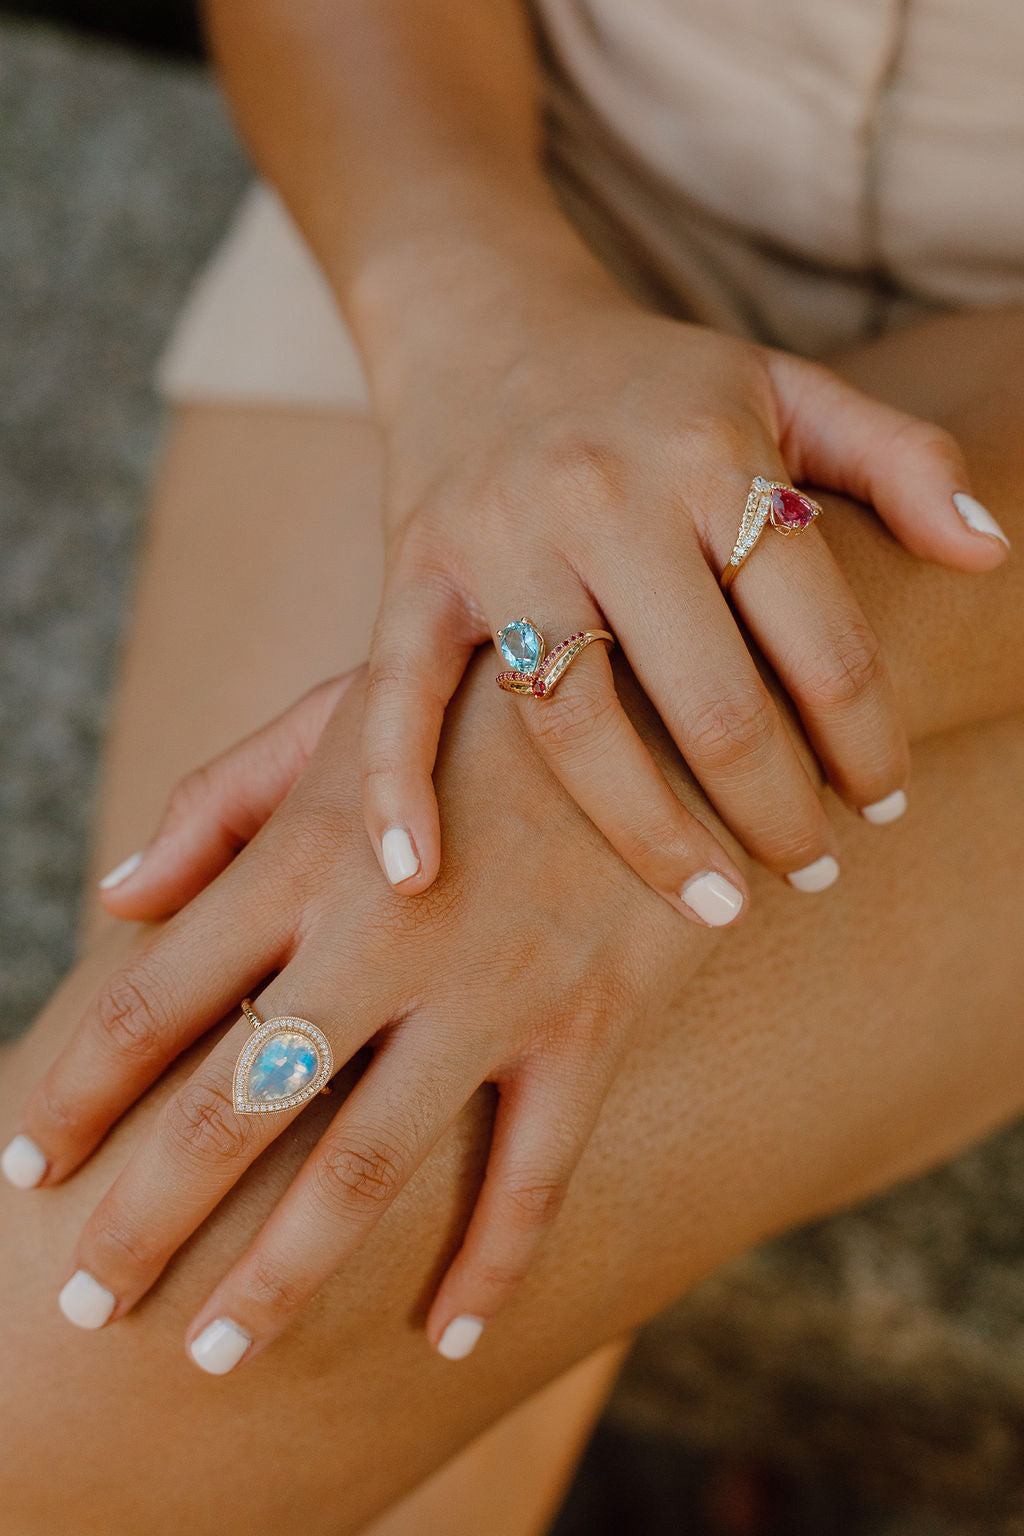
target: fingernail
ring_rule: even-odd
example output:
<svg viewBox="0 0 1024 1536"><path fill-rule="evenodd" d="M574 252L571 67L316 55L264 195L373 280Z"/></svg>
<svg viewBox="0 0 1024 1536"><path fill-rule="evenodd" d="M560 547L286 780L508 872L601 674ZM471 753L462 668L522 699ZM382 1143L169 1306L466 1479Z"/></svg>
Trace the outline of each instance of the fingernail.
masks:
<svg viewBox="0 0 1024 1536"><path fill-rule="evenodd" d="M474 1349L481 1335L484 1325L484 1319L471 1315L461 1315L452 1320L445 1329L437 1346L438 1353L446 1359L455 1361L466 1358Z"/></svg>
<svg viewBox="0 0 1024 1536"><path fill-rule="evenodd" d="M807 893L816 893L826 890L835 882L839 874L839 865L834 857L826 855L802 869L787 874L786 879L797 890Z"/></svg>
<svg viewBox="0 0 1024 1536"><path fill-rule="evenodd" d="M108 890L120 885L138 870L144 856L143 851L138 851L119 864L99 881L99 889Z"/></svg>
<svg viewBox="0 0 1024 1536"><path fill-rule="evenodd" d="M420 868L420 863L408 832L403 827L391 827L382 835L381 850L386 875L392 885L399 884L416 874Z"/></svg>
<svg viewBox="0 0 1024 1536"><path fill-rule="evenodd" d="M78 1270L59 1292L59 1306L64 1316L72 1323L81 1328L90 1330L101 1328L108 1320L115 1306L115 1296L85 1270Z"/></svg>
<svg viewBox="0 0 1024 1536"><path fill-rule="evenodd" d="M954 494L953 502L964 523L973 531L998 538L1009 550L1010 542L1007 536L996 520L988 510L972 496L962 492Z"/></svg>
<svg viewBox="0 0 1024 1536"><path fill-rule="evenodd" d="M699 917L711 927L726 926L738 916L743 906L743 895L719 873L711 871L693 877L684 887L681 893L681 900Z"/></svg>
<svg viewBox="0 0 1024 1536"><path fill-rule="evenodd" d="M19 1134L14 1137L0 1156L0 1168L10 1184L21 1189L31 1189L38 1185L46 1172L47 1160L37 1145L27 1135Z"/></svg>
<svg viewBox="0 0 1024 1536"><path fill-rule="evenodd" d="M862 807L861 812L862 816L871 823L877 825L884 825L899 819L907 809L907 795L900 788L876 803Z"/></svg>
<svg viewBox="0 0 1024 1536"><path fill-rule="evenodd" d="M190 1345L190 1353L195 1363L205 1372L215 1375L224 1375L231 1371L239 1362L252 1343L251 1336L229 1318L219 1318L210 1323Z"/></svg>

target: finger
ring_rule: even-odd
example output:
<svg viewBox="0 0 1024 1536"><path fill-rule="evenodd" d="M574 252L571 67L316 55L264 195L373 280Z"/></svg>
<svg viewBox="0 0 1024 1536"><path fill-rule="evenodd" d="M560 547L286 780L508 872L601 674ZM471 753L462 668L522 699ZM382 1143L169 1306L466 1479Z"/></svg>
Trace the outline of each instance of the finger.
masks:
<svg viewBox="0 0 1024 1536"><path fill-rule="evenodd" d="M250 1248L219 1284L187 1331L186 1344L194 1363L213 1374L222 1374L272 1342L369 1234L482 1081L486 1070L481 1062L472 1061L454 1038L441 1047L433 1031L429 1054L424 1051L421 1020L397 1028L382 1047Z"/></svg>
<svg viewBox="0 0 1024 1536"><path fill-rule="evenodd" d="M275 903L234 900L231 870L114 973L87 1010L78 1027L23 1107L17 1137L36 1150L34 1184L58 1184L86 1159L114 1123L184 1049L220 1019L269 972L277 968L292 940L290 916Z"/></svg>
<svg viewBox="0 0 1024 1536"><path fill-rule="evenodd" d="M472 1352L485 1326L516 1296L561 1208L574 1170L592 1131L604 1093L593 1081L593 1064L574 1061L572 1072L534 1071L503 1085L484 1182L463 1242L436 1295L427 1320L427 1336L442 1356L455 1361Z"/></svg>
<svg viewBox="0 0 1024 1536"><path fill-rule="evenodd" d="M793 539L783 539L766 532L753 556L741 569L730 590L734 602L797 709L814 750L836 792L871 823L880 824L896 820L905 809L911 753L889 673L878 642L816 524Z"/></svg>
<svg viewBox="0 0 1024 1536"><path fill-rule="evenodd" d="M738 866L711 832L678 801L617 698L606 645L597 641L579 654L557 684L542 698L527 696L518 701L525 730L567 792L635 872L690 921L710 927L723 926L740 916L748 899L747 884ZM576 631L604 628L604 622L575 576L553 581L549 570L542 580L548 592L545 611L575 615Z"/></svg>
<svg viewBox="0 0 1024 1536"><path fill-rule="evenodd" d="M362 733L362 792L366 829L386 877L402 894L417 895L432 885L440 865L440 826L432 775L445 710L460 681L476 645L486 638L486 630L470 613L449 575L403 561L387 584L371 646Z"/></svg>
<svg viewBox="0 0 1024 1536"><path fill-rule="evenodd" d="M277 718L200 769L183 778L176 787L154 837L146 849L126 860L100 882L99 898L113 915L132 920L155 920L180 909L215 878L270 817L304 769L327 720L356 675L352 672L317 686Z"/></svg>
<svg viewBox="0 0 1024 1536"><path fill-rule="evenodd" d="M225 1196L258 1155L290 1125L306 1104L278 1111L244 1115L234 1108L233 1081L235 1064L250 1032L244 1020L231 1029L183 1084L167 1099L150 1131L86 1223L69 1266L62 1307L70 1321L87 1327L122 1318L155 1282L173 1255ZM322 1009L313 1020L332 1043L336 1067L344 1064L374 1030L365 1024L368 999L348 993L345 1024ZM290 1006L297 996L311 996L288 968L257 1001L258 1013L266 1020L308 1014ZM113 1299L99 1323L91 1322L90 1298L103 1295Z"/></svg>
<svg viewBox="0 0 1024 1536"><path fill-rule="evenodd" d="M793 479L844 492L873 508L910 553L966 571L985 572L1002 563L1010 546L1007 537L990 513L974 498L964 456L954 437L940 427L871 398L824 367L783 353L764 351L779 403L782 455Z"/></svg>
<svg viewBox="0 0 1024 1536"><path fill-rule="evenodd" d="M838 875L837 842L816 788L797 753L794 742L696 542L679 524L674 542L648 552L652 568L660 571L656 594L623 579L614 561L604 595L606 609L637 677L715 809L753 857L801 891L825 890Z"/></svg>

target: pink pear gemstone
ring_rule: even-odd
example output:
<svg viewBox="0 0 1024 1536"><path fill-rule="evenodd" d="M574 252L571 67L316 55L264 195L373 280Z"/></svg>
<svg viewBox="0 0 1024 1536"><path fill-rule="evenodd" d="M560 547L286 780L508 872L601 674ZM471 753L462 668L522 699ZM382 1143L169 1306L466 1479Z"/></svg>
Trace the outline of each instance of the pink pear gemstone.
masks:
<svg viewBox="0 0 1024 1536"><path fill-rule="evenodd" d="M810 500L792 488L776 488L772 490L771 505L771 514L773 525L788 530L797 531L806 528L816 515L816 508Z"/></svg>

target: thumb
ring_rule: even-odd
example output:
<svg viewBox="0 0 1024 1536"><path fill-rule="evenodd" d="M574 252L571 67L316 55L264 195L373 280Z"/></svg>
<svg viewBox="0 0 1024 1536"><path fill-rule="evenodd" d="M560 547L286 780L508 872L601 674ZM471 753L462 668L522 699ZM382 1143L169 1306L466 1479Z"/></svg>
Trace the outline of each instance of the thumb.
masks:
<svg viewBox="0 0 1024 1536"><path fill-rule="evenodd" d="M764 353L782 417L780 448L793 479L848 494L874 509L896 538L913 554L966 572L986 572L1003 563L1010 543L992 515L973 496L963 453L955 439L940 426L903 412L856 389L824 366L768 349Z"/></svg>
<svg viewBox="0 0 1024 1536"><path fill-rule="evenodd" d="M252 839L282 801L304 769L329 718L356 675L352 672L317 686L272 721L207 764L185 776L175 787L154 837L143 851L126 860L100 882L99 898L107 911L118 917L135 921L154 920L179 910L222 871L240 849Z"/></svg>

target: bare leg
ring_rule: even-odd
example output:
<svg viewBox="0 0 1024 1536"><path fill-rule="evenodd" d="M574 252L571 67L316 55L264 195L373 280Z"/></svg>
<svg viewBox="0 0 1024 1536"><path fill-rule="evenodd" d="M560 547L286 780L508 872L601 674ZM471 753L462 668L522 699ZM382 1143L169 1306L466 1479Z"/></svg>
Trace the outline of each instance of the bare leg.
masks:
<svg viewBox="0 0 1024 1536"><path fill-rule="evenodd" d="M1017 1026L1023 963L1016 929L1024 730L1010 721L930 742L918 752L913 817L884 836L844 819L845 879L814 918L813 944L791 944L792 904L763 883L741 947L706 970L685 998L685 1014L655 1021L616 1086L543 1259L494 1341L456 1369L432 1357L414 1320L478 1165L484 1110L475 1104L354 1262L291 1333L237 1379L200 1379L180 1347L185 1320L290 1177L319 1125L312 1111L211 1219L144 1305L106 1336L76 1335L55 1314L56 1278L80 1221L113 1176L166 1089L154 1090L69 1186L31 1198L0 1191L0 1348L3 1352L5 1532L171 1531L354 1533L546 1382L650 1315L702 1274L764 1233L833 1206L950 1152L1018 1107L1024 1044ZM241 548L265 550L264 605L301 525L309 542L293 570L344 570L344 540L331 516L342 511L358 433L326 420L196 412L179 429L139 616L140 636L122 702L104 823L107 863L144 838L168 780L322 673L352 662L335 625L342 600L327 587L320 612L297 581L296 606L257 627L237 583ZM127 939L118 933L82 965L11 1060L3 1101L15 1104ZM1016 379L1012 439L993 440L986 492L999 516L1012 505L1024 380ZM211 594L167 653L154 638L205 562ZM169 675L194 666L201 728ZM187 502L204 548L175 539ZM217 458L221 429L235 432L234 449ZM224 710L204 691L212 675L223 693ZM50 1475L55 1445L61 1449L60 1487Z"/></svg>

